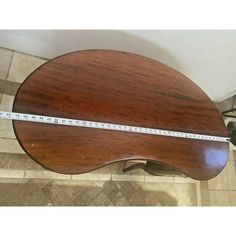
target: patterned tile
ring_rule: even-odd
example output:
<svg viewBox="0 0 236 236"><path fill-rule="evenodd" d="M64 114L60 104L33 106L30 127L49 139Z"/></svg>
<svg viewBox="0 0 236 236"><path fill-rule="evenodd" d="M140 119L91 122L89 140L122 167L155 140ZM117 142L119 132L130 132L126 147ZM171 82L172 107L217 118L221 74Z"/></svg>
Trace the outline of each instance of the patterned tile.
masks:
<svg viewBox="0 0 236 236"><path fill-rule="evenodd" d="M87 206L91 204L93 199L91 199L89 195L86 191L83 191L77 195L73 201L73 204L76 206Z"/></svg>
<svg viewBox="0 0 236 236"><path fill-rule="evenodd" d="M89 196L89 198L93 200L94 199L95 199L102 190L103 188L91 185L90 184L88 188L89 190L87 192ZM83 190L83 188L79 190L79 191Z"/></svg>
<svg viewBox="0 0 236 236"><path fill-rule="evenodd" d="M109 198L109 199L111 202L113 206L127 206L129 205L127 199L123 196L121 192L119 191L115 197L113 198Z"/></svg>
<svg viewBox="0 0 236 236"><path fill-rule="evenodd" d="M196 201L190 186L186 186L180 183L181 187L175 188L175 195L170 189L168 185L166 189L164 182L159 189L156 184L156 188L151 190L146 190L145 186L146 184L127 182L114 182L110 181L97 184L93 181L63 180L30 179L25 182L17 183L14 182L0 183L0 200L1 205L40 205L71 206L73 205L78 206L174 206L179 205L180 200L182 205L195 205ZM15 196L19 196L19 201L17 201L16 197L11 197L9 200L7 196L13 193ZM181 194L177 192L181 190Z"/></svg>
<svg viewBox="0 0 236 236"><path fill-rule="evenodd" d="M62 193L62 188L61 186L56 184L55 180L50 181L47 185L45 185L42 189L42 191L48 199L54 199L61 191Z"/></svg>
<svg viewBox="0 0 236 236"><path fill-rule="evenodd" d="M45 195L43 194L41 190L38 186L34 184L27 183L25 184L0 184L1 196L0 201L0 205L9 206L30 206L47 205L49 202ZM3 196L2 192L5 188L5 193Z"/></svg>
<svg viewBox="0 0 236 236"><path fill-rule="evenodd" d="M147 206L151 206L160 205L159 201L160 197L158 193L159 192L152 192L148 193L145 197L145 201ZM161 198L163 197L162 195Z"/></svg>
<svg viewBox="0 0 236 236"><path fill-rule="evenodd" d="M197 206L197 198L196 185L194 184L175 184L174 186L176 189L176 199L178 199L178 205L181 206Z"/></svg>
<svg viewBox="0 0 236 236"><path fill-rule="evenodd" d="M115 200L118 193L119 193L119 189L116 183L115 183L111 181L107 182L106 182L103 187L103 192L109 199L111 202L114 198Z"/></svg>
<svg viewBox="0 0 236 236"><path fill-rule="evenodd" d="M128 204L131 206L146 206L145 195L146 195L144 191L143 191L141 187L139 187L131 196L128 201Z"/></svg>
<svg viewBox="0 0 236 236"><path fill-rule="evenodd" d="M127 200L129 200L131 196L132 196L136 189L135 187L137 187L137 185L133 184L130 182L117 182L116 181L117 187L119 190L122 196Z"/></svg>
<svg viewBox="0 0 236 236"><path fill-rule="evenodd" d="M108 196L102 191L101 191L93 201L94 205L99 206L112 206L112 204Z"/></svg>

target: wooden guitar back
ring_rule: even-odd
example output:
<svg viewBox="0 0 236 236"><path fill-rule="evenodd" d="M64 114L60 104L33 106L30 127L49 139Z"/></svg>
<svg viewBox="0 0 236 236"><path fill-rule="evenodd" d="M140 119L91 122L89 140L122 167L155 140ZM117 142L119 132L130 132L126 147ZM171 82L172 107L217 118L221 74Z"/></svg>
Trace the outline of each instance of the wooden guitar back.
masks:
<svg viewBox="0 0 236 236"><path fill-rule="evenodd" d="M56 58L43 65L31 74L23 83L18 91L14 101L13 111L18 112L113 123L187 132L220 136L228 136L222 117L211 100L196 84L180 73L159 62L139 55L109 50L87 50L67 54ZM159 136L124 132L103 130L18 121L13 121L15 133L23 149L36 161L46 168L57 172L69 174L84 173L116 161L132 159L142 159L160 162L175 167L194 179L210 179L217 175L224 167L227 161L228 153L228 143Z"/></svg>

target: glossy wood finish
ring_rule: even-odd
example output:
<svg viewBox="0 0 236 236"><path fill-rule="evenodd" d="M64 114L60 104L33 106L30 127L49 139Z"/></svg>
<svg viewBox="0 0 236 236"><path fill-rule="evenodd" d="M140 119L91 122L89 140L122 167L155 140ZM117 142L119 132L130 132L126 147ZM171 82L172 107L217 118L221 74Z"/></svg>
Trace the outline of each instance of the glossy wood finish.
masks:
<svg viewBox="0 0 236 236"><path fill-rule="evenodd" d="M14 102L13 111L20 112L89 120L148 127L221 136L228 136L227 131L220 114L214 105L204 92L190 80L178 72L157 61L135 54L106 50L88 50L67 54L54 59L40 67L27 78L19 89ZM222 170L226 163L228 155L228 144L224 143L147 135L123 132L63 126L17 121L13 121L15 132L20 143L26 152L36 161L45 167L56 172L72 174L87 172L112 162L130 159L142 159L160 162L170 165L180 170L190 177L197 179L209 179L215 176Z"/></svg>

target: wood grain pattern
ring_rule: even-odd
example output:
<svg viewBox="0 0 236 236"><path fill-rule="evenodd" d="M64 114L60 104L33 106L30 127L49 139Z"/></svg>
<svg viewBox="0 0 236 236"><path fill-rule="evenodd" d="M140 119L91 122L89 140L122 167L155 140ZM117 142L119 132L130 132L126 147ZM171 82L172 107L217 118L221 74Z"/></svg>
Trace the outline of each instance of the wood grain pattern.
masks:
<svg viewBox="0 0 236 236"><path fill-rule="evenodd" d="M229 136L222 118L215 106L204 92L190 80L178 72L159 62L139 55L109 50L87 50L67 54L54 59L40 67L27 78L19 89L14 102L13 111L18 112L106 122L179 131L222 136ZM182 171L187 175L196 179L209 179L217 175L226 164L228 155L228 144L224 143L147 135L115 131L63 126L17 121L13 121L15 133L24 150L36 161L45 167L57 172L71 174L87 172L112 162L128 159L141 159L157 161L173 166Z"/></svg>

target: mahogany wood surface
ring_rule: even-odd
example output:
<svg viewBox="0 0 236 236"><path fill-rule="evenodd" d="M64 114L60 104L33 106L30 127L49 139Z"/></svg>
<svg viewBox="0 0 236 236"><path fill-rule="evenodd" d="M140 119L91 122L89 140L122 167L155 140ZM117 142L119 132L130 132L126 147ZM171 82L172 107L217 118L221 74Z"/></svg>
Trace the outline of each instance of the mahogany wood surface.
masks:
<svg viewBox="0 0 236 236"><path fill-rule="evenodd" d="M228 136L222 117L213 103L203 91L187 77L165 65L152 59L131 53L108 50L84 50L63 55L48 62L37 69L23 82L16 95L13 107L14 112L28 113L113 123L203 134L223 136ZM74 174L87 172L113 162L131 159L144 159L166 164L175 167L190 177L201 180L213 178L224 168L228 157L228 143L196 140L114 131L56 125L19 121L13 121L14 129L19 142L25 151L36 161L48 169L61 173Z"/></svg>

